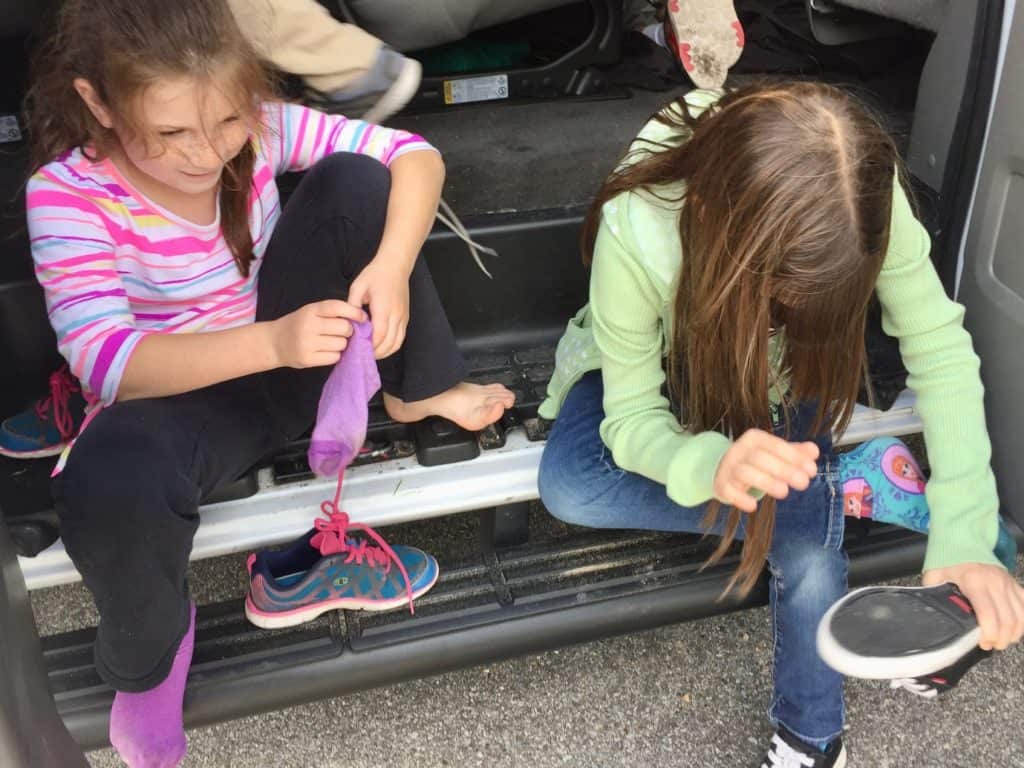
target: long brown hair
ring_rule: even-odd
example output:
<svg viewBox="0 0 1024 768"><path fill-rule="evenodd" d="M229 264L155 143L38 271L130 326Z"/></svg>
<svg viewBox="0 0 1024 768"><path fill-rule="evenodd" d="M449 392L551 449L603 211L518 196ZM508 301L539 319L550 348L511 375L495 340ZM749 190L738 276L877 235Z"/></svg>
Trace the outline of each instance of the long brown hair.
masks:
<svg viewBox="0 0 1024 768"><path fill-rule="evenodd" d="M137 110L145 89L159 79L183 76L218 85L237 102L238 109L251 126L256 128L260 102L272 95L273 85L259 58L239 30L226 0L66 0L60 11L54 35L37 51L33 66L33 83L26 97L25 109L32 143L31 172L77 146L94 153L97 160L108 154L117 141L116 133L101 126L72 86L75 78L87 79L112 114L119 129L138 133ZM241 274L248 276L253 245L248 218L255 154L252 139L226 165L219 192L222 231Z"/></svg>
<svg viewBox="0 0 1024 768"><path fill-rule="evenodd" d="M773 430L768 393L774 388L784 399L787 435L792 401L817 403L814 432L843 429L852 415L865 358L864 335L867 311L888 245L893 189L900 158L890 137L866 108L841 89L816 83L755 84L729 93L696 117L684 101L658 114L659 120L677 129L670 143L641 148L603 184L585 222L582 241L585 262L591 261L603 204L621 193L638 190L678 205L682 249L667 374L683 427L694 432L714 430L737 437L749 429ZM761 573L774 530L775 501L767 496L746 520L741 562L729 585L748 592ZM714 564L729 550L743 513L731 509L721 544L708 561ZM780 361L769 361L771 334L781 332L786 342ZM713 499L705 523L709 527L723 506Z"/></svg>

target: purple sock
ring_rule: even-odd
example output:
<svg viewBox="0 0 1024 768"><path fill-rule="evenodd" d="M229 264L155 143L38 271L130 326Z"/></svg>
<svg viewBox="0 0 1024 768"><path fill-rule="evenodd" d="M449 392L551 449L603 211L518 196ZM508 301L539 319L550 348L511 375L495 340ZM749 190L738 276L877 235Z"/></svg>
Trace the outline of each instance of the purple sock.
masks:
<svg viewBox="0 0 1024 768"><path fill-rule="evenodd" d="M178 648L168 677L155 688L139 693L117 692L111 711L109 736L111 743L130 768L174 768L184 759L187 749L187 740L184 732L182 708L187 675L192 659L195 631L195 605L190 607L190 625Z"/></svg>
<svg viewBox="0 0 1024 768"><path fill-rule="evenodd" d="M327 477L338 475L356 456L365 442L368 418L368 402L381 386L372 343L372 325L368 322L355 322L353 334L339 361L335 366L323 388L308 454L310 466L316 474Z"/></svg>

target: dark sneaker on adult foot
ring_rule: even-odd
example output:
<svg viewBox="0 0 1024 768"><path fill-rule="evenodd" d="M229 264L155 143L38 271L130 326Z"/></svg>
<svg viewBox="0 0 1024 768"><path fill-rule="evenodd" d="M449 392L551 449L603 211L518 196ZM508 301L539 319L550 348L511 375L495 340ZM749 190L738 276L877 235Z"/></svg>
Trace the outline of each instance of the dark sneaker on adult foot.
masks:
<svg viewBox="0 0 1024 768"><path fill-rule="evenodd" d="M315 528L282 549L251 554L248 560L250 586L245 605L246 616L254 625L267 629L290 627L313 620L324 612L337 609L383 611L412 605L413 601L431 589L437 581L439 570L436 559L422 550L407 546L389 546L372 528L350 522L345 512L332 512L327 519L317 518ZM360 530L370 539L357 539L350 534Z"/></svg>
<svg viewBox="0 0 1024 768"><path fill-rule="evenodd" d="M955 585L949 583L932 587L871 587L855 590L834 604L820 621L817 632L817 650L822 659L831 667L844 675L866 679L901 679L927 676L954 665L978 647L980 631L972 606Z"/></svg>
<svg viewBox="0 0 1024 768"><path fill-rule="evenodd" d="M309 101L312 105L325 111L341 113L349 117L356 117L370 123L381 123L402 109L418 91L422 77L421 63L383 45L375 62L369 71L356 81L334 92L311 94Z"/></svg>
<svg viewBox="0 0 1024 768"><path fill-rule="evenodd" d="M32 459L58 455L62 452L77 431L84 418L86 403L78 383L65 365L49 377L49 395L24 411L5 420L0 425L0 455L21 459Z"/></svg>
<svg viewBox="0 0 1024 768"><path fill-rule="evenodd" d="M784 728L780 728L774 735L770 746L760 768L844 768L847 764L847 753L840 737L834 740L824 752L805 743Z"/></svg>
<svg viewBox="0 0 1024 768"><path fill-rule="evenodd" d="M931 699L947 692L957 686L966 673L978 663L991 657L992 652L976 647L960 660L951 666L925 676L895 679L890 681L890 688L894 690L904 690L922 698Z"/></svg>

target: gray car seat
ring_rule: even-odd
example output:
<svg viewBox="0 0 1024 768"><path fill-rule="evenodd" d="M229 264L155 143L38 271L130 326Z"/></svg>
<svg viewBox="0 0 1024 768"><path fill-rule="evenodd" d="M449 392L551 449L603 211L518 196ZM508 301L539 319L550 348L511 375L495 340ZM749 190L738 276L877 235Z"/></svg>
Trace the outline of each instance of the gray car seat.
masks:
<svg viewBox="0 0 1024 768"><path fill-rule="evenodd" d="M934 32L938 32L949 10L949 0L805 0L811 28L816 40L827 45L837 45L897 34L904 24Z"/></svg>
<svg viewBox="0 0 1024 768"><path fill-rule="evenodd" d="M575 0L412 0L347 0L343 3L355 23L399 50L413 50L431 47L459 40L478 30L572 3Z"/></svg>
<svg viewBox="0 0 1024 768"><path fill-rule="evenodd" d="M487 100L509 100L592 95L607 90L608 80L601 67L619 60L623 30L623 0L587 0L586 18L591 29L582 41L553 59L533 62L520 67L465 75L432 75L424 77L419 93L410 103L410 107L435 107ZM460 40L476 31L572 4L581 0L408 0L320 0L339 18L357 24L399 50L418 50Z"/></svg>
<svg viewBox="0 0 1024 768"><path fill-rule="evenodd" d="M938 31L946 12L950 0L838 0L839 4L855 9L871 13L882 17L894 19L922 29L933 31Z"/></svg>

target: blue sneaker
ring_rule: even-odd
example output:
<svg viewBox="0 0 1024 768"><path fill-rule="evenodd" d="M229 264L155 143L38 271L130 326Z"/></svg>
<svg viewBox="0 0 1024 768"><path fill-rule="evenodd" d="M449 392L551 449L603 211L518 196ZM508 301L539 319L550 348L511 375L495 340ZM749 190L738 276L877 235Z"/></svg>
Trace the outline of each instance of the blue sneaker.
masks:
<svg viewBox="0 0 1024 768"><path fill-rule="evenodd" d="M412 601L433 588L440 573L435 557L408 545L391 547L371 528L350 522L344 512L329 512L329 518L317 518L314 529L282 549L265 551L250 555L247 564L250 576L250 586L245 605L247 618L255 625L267 629L285 628L310 621L327 611L339 609L382 611L408 606L412 612ZM372 546L366 539L355 539L346 535L352 530L362 530L380 546Z"/></svg>
<svg viewBox="0 0 1024 768"><path fill-rule="evenodd" d="M59 455L76 433L84 417L86 403L80 387L66 365L49 376L49 395L24 411L8 418L0 424L0 455L22 459L31 459Z"/></svg>

